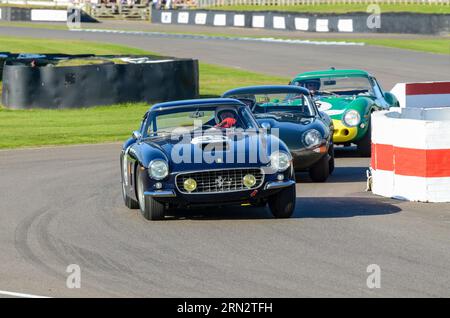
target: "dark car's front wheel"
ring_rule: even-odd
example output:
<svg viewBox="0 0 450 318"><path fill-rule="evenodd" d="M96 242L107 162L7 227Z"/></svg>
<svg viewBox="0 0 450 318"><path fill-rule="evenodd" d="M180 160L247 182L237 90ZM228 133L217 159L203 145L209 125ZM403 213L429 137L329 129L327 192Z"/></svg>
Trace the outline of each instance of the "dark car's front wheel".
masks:
<svg viewBox="0 0 450 318"><path fill-rule="evenodd" d="M269 198L269 206L272 213L274 217L279 218L287 218L291 217L294 211L295 207L296 199L296 195L295 184L286 188L285 188Z"/></svg>
<svg viewBox="0 0 450 318"><path fill-rule="evenodd" d="M150 220L162 220L165 216L165 209L164 204L157 201L152 197L144 195L144 186L141 175L141 170L137 168L136 182L137 190L137 194L139 201L139 205L141 212L145 219Z"/></svg>
<svg viewBox="0 0 450 318"><path fill-rule="evenodd" d="M309 170L309 175L313 182L325 182L327 179L330 173L330 159L328 154L325 154L322 158L313 165Z"/></svg>
<svg viewBox="0 0 450 318"><path fill-rule="evenodd" d="M371 125L369 122L369 126L367 131L365 135L357 144L357 149L359 153L362 157L371 157Z"/></svg>
<svg viewBox="0 0 450 318"><path fill-rule="evenodd" d="M334 144L331 144L329 148L328 153L330 157L329 160L329 175L333 175L332 174L335 168L335 161L334 148Z"/></svg>
<svg viewBox="0 0 450 318"><path fill-rule="evenodd" d="M125 185L123 179L122 182L122 194L125 206L126 206L130 209L138 209L139 207L139 205L137 201L131 198L127 195Z"/></svg>

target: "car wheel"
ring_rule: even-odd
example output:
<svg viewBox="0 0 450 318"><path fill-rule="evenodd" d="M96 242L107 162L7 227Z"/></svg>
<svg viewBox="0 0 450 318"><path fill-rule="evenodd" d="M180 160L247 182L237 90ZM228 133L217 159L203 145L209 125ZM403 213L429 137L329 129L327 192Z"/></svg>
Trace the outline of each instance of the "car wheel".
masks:
<svg viewBox="0 0 450 318"><path fill-rule="evenodd" d="M309 175L313 182L325 182L327 179L330 173L329 172L330 167L328 154L326 154L317 162L309 169Z"/></svg>
<svg viewBox="0 0 450 318"><path fill-rule="evenodd" d="M328 152L330 157L329 160L329 174L330 176L333 172L335 167L335 161L334 148L334 144L331 144Z"/></svg>
<svg viewBox="0 0 450 318"><path fill-rule="evenodd" d="M125 206L126 206L130 209L138 209L139 207L139 203L135 200L129 197L126 193L125 185L122 179L122 194Z"/></svg>
<svg viewBox="0 0 450 318"><path fill-rule="evenodd" d="M357 149L359 153L362 157L371 157L371 125L369 122L369 126L367 131L365 135L357 144Z"/></svg>
<svg viewBox="0 0 450 318"><path fill-rule="evenodd" d="M295 208L296 198L296 193L295 184L280 191L274 195L269 198L269 205L272 215L277 218L287 218L291 217L293 213Z"/></svg>
<svg viewBox="0 0 450 318"><path fill-rule="evenodd" d="M164 218L165 214L165 209L163 204L157 201L153 198L149 196L144 196L144 187L142 179L140 175L141 173L140 169L137 169L136 182L137 190L137 194L139 201L139 205L141 212L145 219L150 220L160 220Z"/></svg>

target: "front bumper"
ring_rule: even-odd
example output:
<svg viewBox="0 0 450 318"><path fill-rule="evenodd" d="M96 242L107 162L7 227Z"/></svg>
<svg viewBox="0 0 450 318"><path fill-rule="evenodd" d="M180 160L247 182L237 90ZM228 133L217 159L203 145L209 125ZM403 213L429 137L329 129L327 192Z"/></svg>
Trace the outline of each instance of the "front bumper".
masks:
<svg viewBox="0 0 450 318"><path fill-rule="evenodd" d="M144 195L155 198L158 202L172 204L179 206L202 205L216 205L214 206L224 205L245 204L249 203L251 204L263 201L269 197L276 194L283 189L291 186L295 186L295 181L286 176L285 180L279 181L275 178L268 180L266 175L266 179L261 186L256 189L252 189L239 191L223 192L216 192L210 193L206 192L202 193L182 193L175 187L170 188L170 184L168 183L164 185L163 189L159 190L154 189L149 185L148 190L144 192Z"/></svg>
<svg viewBox="0 0 450 318"><path fill-rule="evenodd" d="M333 135L333 142L336 143L345 143L353 141L357 136L358 132L358 127L349 127L343 124L344 123L340 120L333 119L334 132Z"/></svg>
<svg viewBox="0 0 450 318"><path fill-rule="evenodd" d="M265 186L264 187L265 190L269 190L285 188L291 186L295 184L295 181L291 180L286 180L288 181L281 181L267 182Z"/></svg>
<svg viewBox="0 0 450 318"><path fill-rule="evenodd" d="M295 184L295 180L288 180L284 181L276 181L266 182L263 187L258 188L260 189L240 191L242 193L248 192L253 193L255 190L259 192L262 188L265 190L273 190L285 188L291 186ZM177 193L177 191L173 190L157 190L155 191L145 191L143 195L158 198L173 198L181 196L192 195L190 194ZM216 193L210 194L208 193L192 194L198 196L216 196L221 197L230 194L234 192L224 192L222 193Z"/></svg>
<svg viewBox="0 0 450 318"><path fill-rule="evenodd" d="M329 146L329 142L325 142L318 147L311 149L305 149L307 148L296 150L291 148L291 153L293 160L293 164L295 171L301 171L306 170L312 166L318 161L325 155L327 155Z"/></svg>
<svg viewBox="0 0 450 318"><path fill-rule="evenodd" d="M145 191L144 194L146 196L157 198L171 198L176 197L176 194L174 190L157 190L155 191Z"/></svg>

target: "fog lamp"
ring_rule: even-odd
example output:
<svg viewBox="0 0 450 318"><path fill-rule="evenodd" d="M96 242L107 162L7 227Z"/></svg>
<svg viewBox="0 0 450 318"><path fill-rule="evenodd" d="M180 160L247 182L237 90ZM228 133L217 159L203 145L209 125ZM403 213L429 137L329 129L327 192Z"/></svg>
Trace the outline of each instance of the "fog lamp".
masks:
<svg viewBox="0 0 450 318"><path fill-rule="evenodd" d="M256 183L256 178L252 174L248 174L244 176L242 181L245 187L249 188L253 187Z"/></svg>
<svg viewBox="0 0 450 318"><path fill-rule="evenodd" d="M185 190L189 192L190 192L194 191L197 187L197 183L194 179L190 178L189 178L185 180L183 184Z"/></svg>

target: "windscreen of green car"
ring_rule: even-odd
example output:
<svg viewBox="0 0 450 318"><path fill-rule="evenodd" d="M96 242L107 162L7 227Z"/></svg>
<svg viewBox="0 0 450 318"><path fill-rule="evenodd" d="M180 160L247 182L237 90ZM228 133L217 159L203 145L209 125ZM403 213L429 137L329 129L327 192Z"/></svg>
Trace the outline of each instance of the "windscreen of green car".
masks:
<svg viewBox="0 0 450 318"><path fill-rule="evenodd" d="M315 116L315 110L310 99L302 94L270 93L272 94L259 94L231 96L234 98L241 100L249 106L256 117L261 117L267 114L273 114L283 116L294 116L310 117Z"/></svg>
<svg viewBox="0 0 450 318"><path fill-rule="evenodd" d="M332 93L340 95L358 95L358 94L374 96L373 88L368 78L360 76L358 77L352 76L347 77L334 77L312 78L305 80L298 81L296 84L300 86L304 87L308 89L314 93Z"/></svg>

